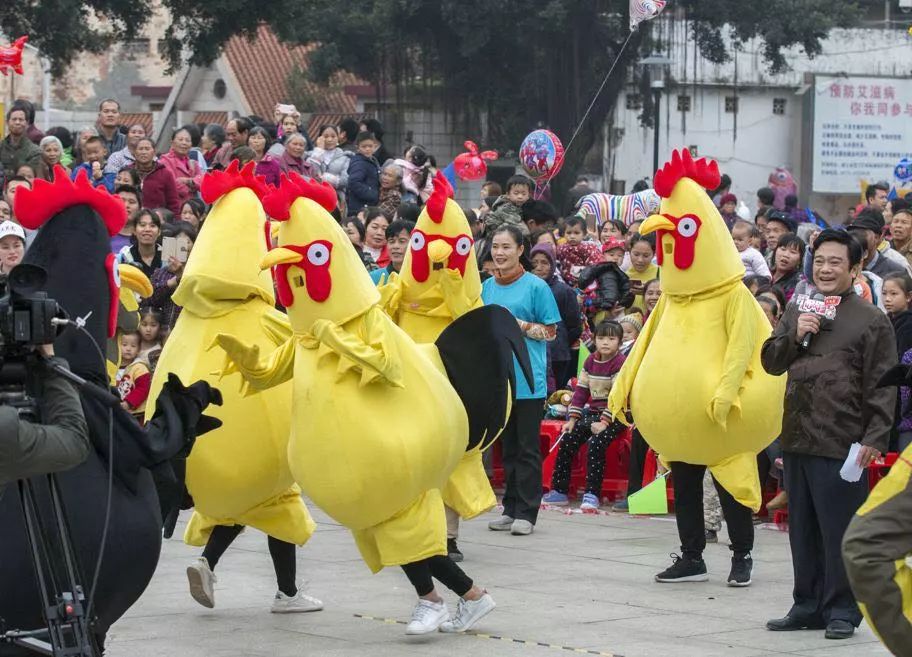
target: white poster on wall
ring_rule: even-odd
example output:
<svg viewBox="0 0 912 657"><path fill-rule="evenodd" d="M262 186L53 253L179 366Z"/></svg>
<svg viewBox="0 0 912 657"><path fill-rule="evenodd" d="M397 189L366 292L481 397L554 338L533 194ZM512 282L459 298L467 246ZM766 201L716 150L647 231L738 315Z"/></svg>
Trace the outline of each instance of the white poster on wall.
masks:
<svg viewBox="0 0 912 657"><path fill-rule="evenodd" d="M901 159L912 156L912 80L891 78L844 77L816 76L815 87L813 157L813 191L818 193L849 194L859 193L860 185L881 180L892 181L894 168Z"/></svg>

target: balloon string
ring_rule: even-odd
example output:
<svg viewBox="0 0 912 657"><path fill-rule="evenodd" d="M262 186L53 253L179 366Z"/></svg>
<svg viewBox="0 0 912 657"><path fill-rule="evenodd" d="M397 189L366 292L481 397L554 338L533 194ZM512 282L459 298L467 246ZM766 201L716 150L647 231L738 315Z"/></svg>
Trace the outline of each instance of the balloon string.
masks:
<svg viewBox="0 0 912 657"><path fill-rule="evenodd" d="M576 129L564 149L563 159L565 160L568 153L574 141L580 132L594 106L603 90L633 35L635 31L631 31L622 45L601 84L585 112ZM558 171L559 167L555 167L549 176L542 187L542 194Z"/></svg>

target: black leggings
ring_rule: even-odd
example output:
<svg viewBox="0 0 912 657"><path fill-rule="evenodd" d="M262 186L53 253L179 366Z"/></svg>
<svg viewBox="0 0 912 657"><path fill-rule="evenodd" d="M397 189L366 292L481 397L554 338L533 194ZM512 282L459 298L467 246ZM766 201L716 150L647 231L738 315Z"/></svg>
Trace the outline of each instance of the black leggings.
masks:
<svg viewBox="0 0 912 657"><path fill-rule="evenodd" d="M600 412L587 412L576 423L570 435L563 438L559 447L552 478L552 489L567 495L570 486L572 461L582 445L588 442L586 492L600 498L604 477L604 471L607 447L625 428L620 422L608 422L605 430L595 435L590 428L593 423L600 421Z"/></svg>
<svg viewBox="0 0 912 657"><path fill-rule="evenodd" d="M434 590L433 578L435 578L462 598L473 588L473 581L462 571L460 567L447 556L443 555L437 555L419 561L407 564L401 566L409 580L415 588L419 597L426 596Z"/></svg>
<svg viewBox="0 0 912 657"><path fill-rule="evenodd" d="M269 550L273 563L279 591L292 598L297 593L296 578L296 562L295 545L269 536L268 541ZM230 526L218 525L212 531L203 553L203 557L207 559L210 568L213 572L221 557L244 528L243 524Z"/></svg>

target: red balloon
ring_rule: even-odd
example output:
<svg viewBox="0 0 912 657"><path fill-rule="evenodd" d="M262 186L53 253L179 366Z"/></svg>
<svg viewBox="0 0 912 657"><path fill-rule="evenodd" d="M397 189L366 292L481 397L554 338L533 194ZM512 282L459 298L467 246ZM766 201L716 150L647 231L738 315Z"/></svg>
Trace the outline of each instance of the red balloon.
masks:
<svg viewBox="0 0 912 657"><path fill-rule="evenodd" d="M489 151L479 152L476 144L471 141L465 141L464 145L468 152L458 155L454 160L454 166L457 177L466 181L471 181L483 179L486 175L487 169L486 160L495 160L498 156L497 151Z"/></svg>
<svg viewBox="0 0 912 657"><path fill-rule="evenodd" d="M8 76L8 70L12 69L17 74L23 74L22 61L22 51L25 44L28 40L28 35L24 35L8 46L0 46L0 71L4 76Z"/></svg>

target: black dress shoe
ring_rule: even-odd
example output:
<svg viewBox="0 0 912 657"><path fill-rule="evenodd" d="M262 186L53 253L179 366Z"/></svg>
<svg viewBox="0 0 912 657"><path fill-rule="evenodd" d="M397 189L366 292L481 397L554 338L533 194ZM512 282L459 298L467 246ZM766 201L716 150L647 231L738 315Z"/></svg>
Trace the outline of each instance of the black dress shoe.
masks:
<svg viewBox="0 0 912 657"><path fill-rule="evenodd" d="M810 621L788 615L782 618L769 620L766 625L767 629L771 631L788 631L811 630L816 630L823 629L824 623L817 621Z"/></svg>
<svg viewBox="0 0 912 657"><path fill-rule="evenodd" d="M825 638L828 639L845 639L850 638L854 635L855 628L850 622L843 620L831 620L826 627Z"/></svg>

